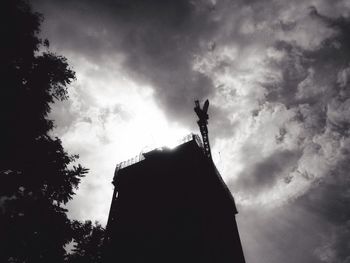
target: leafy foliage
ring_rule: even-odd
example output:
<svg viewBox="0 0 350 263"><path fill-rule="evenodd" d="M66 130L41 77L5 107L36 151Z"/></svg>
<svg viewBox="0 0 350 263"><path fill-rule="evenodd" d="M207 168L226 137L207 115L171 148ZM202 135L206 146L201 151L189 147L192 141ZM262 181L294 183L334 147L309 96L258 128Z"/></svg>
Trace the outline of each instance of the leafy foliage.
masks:
<svg viewBox="0 0 350 263"><path fill-rule="evenodd" d="M48 133L53 127L53 121L47 119L51 104L58 100L67 100L67 87L75 78L75 73L69 66L65 58L48 51L49 44L47 40L43 40L38 37L43 16L32 11L28 3L23 0L5 0L0 3L2 23L0 27L5 38L2 42L2 58L1 63L2 81L0 111L1 134L0 139L0 239L2 246L0 254L0 262L62 262L65 254L64 245L71 241L74 231L66 214L67 210L61 207L71 199L82 177L87 173L87 169L79 165L75 166L71 165L79 156L69 155L63 148L59 138L51 138Z"/></svg>
<svg viewBox="0 0 350 263"><path fill-rule="evenodd" d="M102 250L103 246L104 228L100 224L96 222L93 225L91 221L86 221L82 223L78 221L74 221L72 225L74 233L74 248L72 249L72 253L67 256L67 263L98 263L102 262Z"/></svg>

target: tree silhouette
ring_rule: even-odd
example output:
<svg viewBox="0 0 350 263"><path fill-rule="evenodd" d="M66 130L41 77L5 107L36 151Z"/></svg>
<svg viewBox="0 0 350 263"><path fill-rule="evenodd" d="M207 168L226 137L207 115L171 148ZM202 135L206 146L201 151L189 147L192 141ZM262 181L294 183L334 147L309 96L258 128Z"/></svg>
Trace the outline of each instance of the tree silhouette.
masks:
<svg viewBox="0 0 350 263"><path fill-rule="evenodd" d="M49 44L47 40L43 40L38 37L43 16L32 11L28 3L23 0L3 0L1 4L1 32L4 37L1 43L2 58L0 64L2 74L1 78L2 82L0 110L1 135L0 140L0 201L0 262L62 262L65 254L64 245L70 241L74 231L62 205L68 202L74 194L74 189L78 187L81 178L86 174L87 170L81 166L72 164L78 156L68 154L63 148L61 142L58 138L51 138L48 133L53 127L53 121L47 119L51 104L58 100L67 100L67 87L75 78L75 73L70 68L65 58L48 51Z"/></svg>
<svg viewBox="0 0 350 263"><path fill-rule="evenodd" d="M102 263L102 253L104 232L104 228L97 222L94 224L89 220L82 223L78 221L74 221L72 225L74 233L74 247L69 255L67 255L67 263Z"/></svg>

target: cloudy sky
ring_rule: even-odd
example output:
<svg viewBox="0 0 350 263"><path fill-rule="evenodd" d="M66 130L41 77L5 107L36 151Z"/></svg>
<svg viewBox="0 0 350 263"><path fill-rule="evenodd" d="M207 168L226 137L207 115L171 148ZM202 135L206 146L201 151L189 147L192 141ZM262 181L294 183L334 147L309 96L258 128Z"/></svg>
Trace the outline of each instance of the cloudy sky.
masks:
<svg viewBox="0 0 350 263"><path fill-rule="evenodd" d="M350 263L350 54L350 2L346 0L221 0L177 0L104 0L100 1L76 0L31 0L34 9L44 14L45 20L42 27L42 36L50 40L50 49L66 57L77 75L77 81L71 85L68 101L54 104L51 117L57 124L53 134L62 138L65 148L71 153L79 154L81 163L90 169L90 173L83 181L73 201L68 204L71 218L98 220L106 224L112 192L111 182L116 164L137 154L160 145L171 145L190 132L198 132L193 106L195 97L201 100L209 98L209 129L214 159L235 198L240 212L237 218L247 263L283 263L307 262Z"/></svg>

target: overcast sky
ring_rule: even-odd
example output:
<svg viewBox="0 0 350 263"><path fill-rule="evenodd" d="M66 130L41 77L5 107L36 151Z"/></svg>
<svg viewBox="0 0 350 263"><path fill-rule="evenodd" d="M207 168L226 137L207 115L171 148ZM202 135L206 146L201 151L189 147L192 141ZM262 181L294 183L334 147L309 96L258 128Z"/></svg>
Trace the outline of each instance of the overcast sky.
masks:
<svg viewBox="0 0 350 263"><path fill-rule="evenodd" d="M64 146L69 152L79 154L81 163L91 170L83 181L73 201L68 204L71 218L98 220L106 224L112 192L111 182L116 163L159 145L172 144L190 132L198 132L193 106L195 97L201 100L209 98L209 132L215 161L236 200L239 211L237 219L247 263L283 263L308 262L350 263L350 50L350 0L296 0L292 1L272 0L229 1L112 0L93 1L83 0L32 0L35 10L44 14L45 20L42 26L42 36L50 40L50 49L66 57L77 75L77 81L71 85L68 101L54 104L51 118L55 120L56 128L53 134L62 138Z"/></svg>

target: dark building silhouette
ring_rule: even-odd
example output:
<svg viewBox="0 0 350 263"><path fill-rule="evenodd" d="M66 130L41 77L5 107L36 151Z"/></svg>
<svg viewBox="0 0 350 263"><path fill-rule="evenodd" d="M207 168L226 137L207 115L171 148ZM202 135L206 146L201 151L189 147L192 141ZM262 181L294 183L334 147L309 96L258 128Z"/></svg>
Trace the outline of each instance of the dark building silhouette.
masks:
<svg viewBox="0 0 350 263"><path fill-rule="evenodd" d="M143 154L131 160L122 163L117 166L113 182L115 187L106 231L105 244L105 262L163 262L190 262L241 263L245 262L235 218L237 212L234 200L213 163L210 154L197 135L189 135L185 141L173 149L165 148L159 148Z"/></svg>

